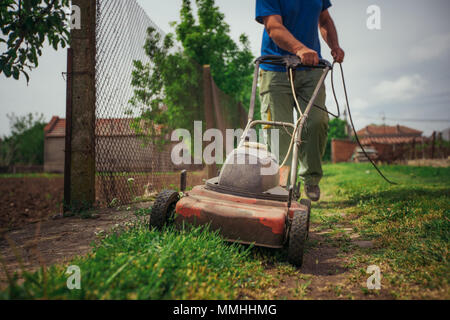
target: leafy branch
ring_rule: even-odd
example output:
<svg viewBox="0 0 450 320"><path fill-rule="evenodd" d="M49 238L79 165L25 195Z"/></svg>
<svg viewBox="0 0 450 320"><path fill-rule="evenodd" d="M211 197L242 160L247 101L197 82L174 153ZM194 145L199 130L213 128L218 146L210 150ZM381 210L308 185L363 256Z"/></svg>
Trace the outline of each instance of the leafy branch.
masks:
<svg viewBox="0 0 450 320"><path fill-rule="evenodd" d="M0 58L0 74L4 73L7 78L12 77L18 81L22 73L29 82L29 74L24 70L32 70L38 66L38 57L42 55L42 50L45 40L56 50L60 47L64 48L69 44L70 34L67 22L67 9L69 6L69 0L29 0L25 1L9 0L3 0L0 4L0 25L1 31L0 44L4 44Z"/></svg>

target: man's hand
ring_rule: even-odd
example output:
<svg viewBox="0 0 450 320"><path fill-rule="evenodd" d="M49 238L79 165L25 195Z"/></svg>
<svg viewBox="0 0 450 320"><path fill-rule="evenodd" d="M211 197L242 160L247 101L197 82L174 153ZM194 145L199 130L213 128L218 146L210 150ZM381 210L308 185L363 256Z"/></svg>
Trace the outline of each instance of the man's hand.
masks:
<svg viewBox="0 0 450 320"><path fill-rule="evenodd" d="M306 47L304 47L296 52L296 55L301 58L301 60L302 64L307 65L317 65L319 62L319 57L317 52L313 50Z"/></svg>
<svg viewBox="0 0 450 320"><path fill-rule="evenodd" d="M340 63L342 63L344 61L345 53L339 46L331 51L331 55L333 56L335 62Z"/></svg>

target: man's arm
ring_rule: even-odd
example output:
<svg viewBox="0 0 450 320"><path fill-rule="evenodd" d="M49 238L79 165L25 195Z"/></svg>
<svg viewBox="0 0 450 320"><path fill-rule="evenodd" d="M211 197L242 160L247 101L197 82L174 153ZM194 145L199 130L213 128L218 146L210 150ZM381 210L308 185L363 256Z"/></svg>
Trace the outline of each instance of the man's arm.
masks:
<svg viewBox="0 0 450 320"><path fill-rule="evenodd" d="M308 65L317 65L319 62L319 58L317 52L309 48L295 38L283 24L282 17L279 15L272 15L263 17L263 21L267 32L272 40L281 48L294 54L300 57L303 64Z"/></svg>
<svg viewBox="0 0 450 320"><path fill-rule="evenodd" d="M336 29L334 22L329 13L328 10L324 10L321 14L319 20L319 27L321 34L323 38L330 48L332 50L331 53L335 61L339 63L343 62L345 56L345 52L341 49L339 44L338 37Z"/></svg>

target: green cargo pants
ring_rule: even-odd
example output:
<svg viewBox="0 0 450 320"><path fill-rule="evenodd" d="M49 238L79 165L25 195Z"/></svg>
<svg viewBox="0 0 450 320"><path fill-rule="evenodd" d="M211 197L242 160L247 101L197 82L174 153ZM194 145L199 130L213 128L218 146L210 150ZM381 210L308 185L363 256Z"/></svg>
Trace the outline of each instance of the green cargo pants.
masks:
<svg viewBox="0 0 450 320"><path fill-rule="evenodd" d="M313 107L306 122L306 126L303 130L302 137L303 142L300 148L299 157L300 178L307 184L312 185L318 185L323 175L322 166L322 158L326 148L329 116L326 112L315 107ZM293 123L294 119L295 102L292 93L291 87L286 72L278 72L261 70L260 79L261 117L263 120L280 121ZM323 71L318 69L296 71L295 80L295 87L297 95L309 100L310 99ZM291 137L282 127L279 131L279 160L280 164L284 159L289 148ZM320 91L315 103L325 109L326 92L324 85ZM307 103L300 98L298 99L303 113L306 108ZM267 142L270 147L271 141L270 130L267 130ZM292 157L292 152L286 164L291 167Z"/></svg>

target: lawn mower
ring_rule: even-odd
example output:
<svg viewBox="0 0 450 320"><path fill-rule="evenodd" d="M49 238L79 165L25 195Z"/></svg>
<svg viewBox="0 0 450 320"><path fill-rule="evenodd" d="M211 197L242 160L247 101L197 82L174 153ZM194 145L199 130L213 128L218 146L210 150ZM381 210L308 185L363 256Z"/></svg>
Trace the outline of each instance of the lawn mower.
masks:
<svg viewBox="0 0 450 320"><path fill-rule="evenodd" d="M303 253L309 230L311 203L308 199L301 199L300 186L298 175L298 156L302 143L302 131L319 92L329 72L333 67L328 61L321 59L317 66L303 66L299 57L293 56L261 56L256 60L251 99L247 124L237 148L228 155L217 177L207 180L204 185L194 187L191 191L185 192L186 184L186 171L181 174L181 198L179 192L171 190L164 190L157 197L150 215L150 229L161 228L171 220L178 226L185 224L197 226L202 225L210 225L211 230L219 230L220 235L227 241L272 248L288 247L288 261L299 268L303 263ZM261 64L284 66L291 85L296 109L298 113L298 120L294 123L253 120L259 72ZM292 137L288 153L281 165L265 144L250 141L250 130L259 125L288 128L292 131ZM294 85L294 73L299 67L320 68L323 72L304 112L301 111ZM290 174L290 181L286 187L280 186L280 176ZM283 165L292 153L292 164L290 168ZM287 167L287 174L281 172Z"/></svg>

